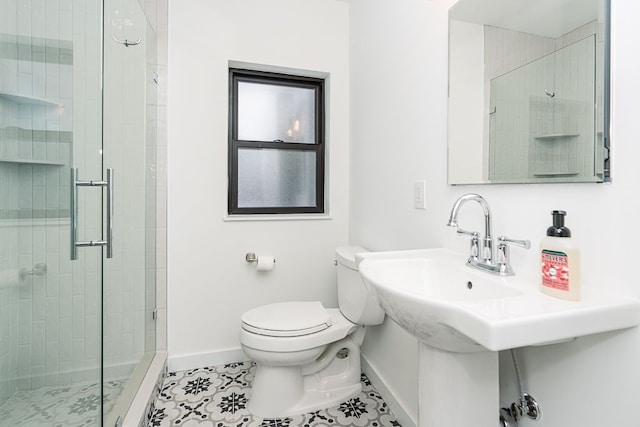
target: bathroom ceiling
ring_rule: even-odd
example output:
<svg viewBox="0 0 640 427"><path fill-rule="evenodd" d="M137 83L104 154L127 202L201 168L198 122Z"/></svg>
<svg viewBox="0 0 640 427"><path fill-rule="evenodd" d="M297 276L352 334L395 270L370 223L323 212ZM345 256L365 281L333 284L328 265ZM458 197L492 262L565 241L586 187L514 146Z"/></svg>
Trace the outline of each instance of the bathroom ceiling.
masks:
<svg viewBox="0 0 640 427"><path fill-rule="evenodd" d="M598 14L598 0L460 0L451 8L450 13L458 20L495 26L522 32L556 38L594 19Z"/></svg>

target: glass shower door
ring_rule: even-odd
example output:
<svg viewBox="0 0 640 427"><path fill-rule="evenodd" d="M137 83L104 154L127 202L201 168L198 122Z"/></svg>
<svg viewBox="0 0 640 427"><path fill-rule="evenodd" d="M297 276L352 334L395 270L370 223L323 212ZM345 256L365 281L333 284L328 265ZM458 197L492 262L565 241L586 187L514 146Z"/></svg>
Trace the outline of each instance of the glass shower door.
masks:
<svg viewBox="0 0 640 427"><path fill-rule="evenodd" d="M105 0L104 51L104 112L103 117L104 167L114 169L115 181L113 257L104 261L104 325L103 330L104 396L117 397L113 408L105 407L105 426L112 426L126 413L155 353L155 309L156 169L156 94L157 90L156 63L156 37L137 0Z"/></svg>
<svg viewBox="0 0 640 427"><path fill-rule="evenodd" d="M102 3L98 0L36 1L0 0L0 425L99 425L102 414L101 296L102 278L102 260L100 248L79 251L77 260L71 261L70 216L70 167L78 168L81 179L102 179ZM102 238L102 193L94 189L82 188L79 192L78 236L83 240Z"/></svg>
<svg viewBox="0 0 640 427"><path fill-rule="evenodd" d="M0 0L0 426L112 426L125 415L155 350L155 107L155 36L136 0ZM113 236L109 236L107 224L107 169L113 169ZM73 254L72 230L80 244ZM110 258L103 243L112 243Z"/></svg>

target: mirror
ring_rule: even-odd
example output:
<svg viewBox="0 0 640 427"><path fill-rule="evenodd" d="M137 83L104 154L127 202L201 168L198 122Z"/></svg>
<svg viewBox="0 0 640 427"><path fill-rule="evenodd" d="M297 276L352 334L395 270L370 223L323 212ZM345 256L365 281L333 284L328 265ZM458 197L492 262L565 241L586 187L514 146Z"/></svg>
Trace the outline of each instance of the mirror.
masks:
<svg viewBox="0 0 640 427"><path fill-rule="evenodd" d="M609 0L460 0L449 9L448 183L453 184L588 182L605 182L610 180L609 155Z"/></svg>

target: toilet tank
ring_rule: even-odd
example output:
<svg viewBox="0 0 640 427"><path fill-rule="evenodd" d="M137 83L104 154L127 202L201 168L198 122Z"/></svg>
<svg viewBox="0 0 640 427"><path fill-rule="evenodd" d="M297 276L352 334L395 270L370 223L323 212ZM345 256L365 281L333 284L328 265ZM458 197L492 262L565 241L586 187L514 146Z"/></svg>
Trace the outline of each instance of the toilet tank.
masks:
<svg viewBox="0 0 640 427"><path fill-rule="evenodd" d="M385 313L365 285L360 276L355 263L355 254L368 251L362 247L354 246L336 248L337 270L337 286L339 307L343 315L352 322L362 325L376 325L382 323Z"/></svg>

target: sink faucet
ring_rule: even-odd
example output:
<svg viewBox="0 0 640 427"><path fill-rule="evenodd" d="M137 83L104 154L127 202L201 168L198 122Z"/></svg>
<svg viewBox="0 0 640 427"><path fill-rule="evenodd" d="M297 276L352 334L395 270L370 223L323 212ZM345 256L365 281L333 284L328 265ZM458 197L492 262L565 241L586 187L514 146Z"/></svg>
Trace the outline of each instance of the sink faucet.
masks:
<svg viewBox="0 0 640 427"><path fill-rule="evenodd" d="M515 240L503 236L498 239L498 258L496 262L493 248L492 225L490 207L483 197L474 193L467 193L458 198L454 204L451 211L447 226L456 227L458 234L463 234L471 236L470 251L470 255L466 265L476 268L495 274L506 276L513 275L514 273L509 261L509 252L508 245L513 245L529 249L531 243L527 240ZM482 243L480 243L479 233L475 231L471 232L460 228L457 221L458 213L460 209L467 201L474 201L479 203L483 211L485 229Z"/></svg>
<svg viewBox="0 0 640 427"><path fill-rule="evenodd" d="M457 199L452 208L447 226L456 227L459 234L466 234L472 236L472 245L478 236L474 236L474 232L470 232L460 229L457 222L457 217L459 209L468 201L475 201L479 203L483 211L484 215L485 232L482 247L482 251L479 251L477 247L471 249L472 254L475 252L481 256L483 262L487 264L491 264L493 257L493 247L491 231L492 229L490 207L483 197L474 193L467 193Z"/></svg>

